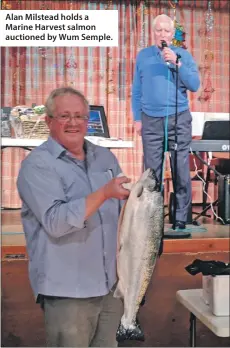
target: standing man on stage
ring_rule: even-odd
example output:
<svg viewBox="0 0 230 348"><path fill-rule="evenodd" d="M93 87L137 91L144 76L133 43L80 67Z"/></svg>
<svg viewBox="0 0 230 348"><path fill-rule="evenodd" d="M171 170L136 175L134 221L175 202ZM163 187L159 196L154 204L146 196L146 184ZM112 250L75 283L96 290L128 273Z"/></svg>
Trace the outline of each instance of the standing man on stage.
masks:
<svg viewBox="0 0 230 348"><path fill-rule="evenodd" d="M197 66L193 59L192 55L184 49L172 46L171 43L175 32L173 20L168 16L161 14L154 19L153 25L155 45L143 49L139 53L136 59L136 64L132 89L132 107L135 124L135 128L138 134L142 136L145 168L153 168L161 182L162 178L162 170L165 146L164 141L165 134L168 138L169 151L174 149L175 128L176 92L176 63L178 66L178 89L177 108L178 112L177 129L178 142L177 153L177 188L176 197L177 201L176 218L176 229L184 229L186 225L188 209L191 201L191 184L189 160L189 149L192 136L191 126L192 118L189 108L189 104L187 94L187 90L194 92L198 90L200 83ZM172 173L174 173L174 151L171 152L171 159ZM168 47L162 48L162 41L165 41ZM177 62L177 53L181 57L178 63ZM165 130L165 123L168 119L168 124Z"/></svg>

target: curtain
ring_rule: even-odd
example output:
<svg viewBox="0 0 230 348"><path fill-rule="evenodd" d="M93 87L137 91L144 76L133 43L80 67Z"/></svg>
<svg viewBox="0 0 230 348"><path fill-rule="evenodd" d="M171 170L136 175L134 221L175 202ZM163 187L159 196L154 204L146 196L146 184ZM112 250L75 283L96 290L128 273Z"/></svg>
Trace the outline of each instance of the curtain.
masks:
<svg viewBox="0 0 230 348"><path fill-rule="evenodd" d="M43 104L52 89L62 86L70 85L83 92L91 105L104 105L111 136L134 142L134 147L130 149L124 149L112 150L118 158L124 173L134 181L138 178L142 170L142 145L140 137L134 132L131 105L131 87L136 56L139 50L154 43L153 37L152 22L155 16L162 13L174 17L173 1L77 1L73 0L59 1L3 1L2 9L35 10L76 10L117 9L119 14L119 47L95 47L91 48L79 47L56 47L52 48L30 47L7 47L1 48L2 63L1 68L2 79L1 98L1 106L7 106ZM213 29L207 34L205 30L205 18L208 7L208 1L180 1L176 9L176 19L185 29L187 46L199 66L202 80L202 85L198 92L189 94L191 111L220 112L229 112L229 52L228 47L229 41L229 6L227 1L212 1L212 14L214 18ZM25 150L15 148L2 150L2 206L16 208L21 206L16 187L16 180L22 159L28 154ZM205 100L199 97L208 89L211 96L209 100ZM205 53L208 49L214 57L208 61Z"/></svg>

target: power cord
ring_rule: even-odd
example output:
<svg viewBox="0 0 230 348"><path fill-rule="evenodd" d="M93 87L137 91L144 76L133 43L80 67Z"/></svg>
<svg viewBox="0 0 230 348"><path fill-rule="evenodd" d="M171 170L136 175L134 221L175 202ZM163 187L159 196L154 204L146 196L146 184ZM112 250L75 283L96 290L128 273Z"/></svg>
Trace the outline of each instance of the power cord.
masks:
<svg viewBox="0 0 230 348"><path fill-rule="evenodd" d="M193 161L195 169L196 176L202 181L203 191L209 199L210 201L210 206L213 213L217 220L221 220L222 223L225 224L222 218L218 216L214 210L213 205L213 201L210 195L205 191L205 187L206 183L203 178L199 175L195 157L194 153L193 153L191 148L190 147L190 151L193 157ZM209 168L214 170L215 169L208 164L208 166ZM220 173L215 170L219 175Z"/></svg>

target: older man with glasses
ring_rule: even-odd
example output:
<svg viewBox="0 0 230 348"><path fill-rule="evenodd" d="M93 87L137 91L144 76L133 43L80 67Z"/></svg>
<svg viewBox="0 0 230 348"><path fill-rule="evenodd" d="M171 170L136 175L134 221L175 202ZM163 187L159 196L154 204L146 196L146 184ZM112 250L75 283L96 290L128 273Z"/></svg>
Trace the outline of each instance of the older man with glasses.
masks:
<svg viewBox="0 0 230 348"><path fill-rule="evenodd" d="M26 240L29 259L29 275L31 284L35 297L44 310L45 324L47 336L47 346L77 347L98 346L117 346L116 333L123 310L121 300L113 298L113 291L116 280L116 247L118 219L122 201L128 197L129 193L122 185L131 181L126 177L120 176L121 170L117 160L110 150L95 145L85 140L89 115L89 106L85 97L78 90L68 87L54 90L47 99L46 106L46 121L50 131L50 136L47 141L32 151L22 163L17 182L18 189L22 202L22 219Z"/></svg>

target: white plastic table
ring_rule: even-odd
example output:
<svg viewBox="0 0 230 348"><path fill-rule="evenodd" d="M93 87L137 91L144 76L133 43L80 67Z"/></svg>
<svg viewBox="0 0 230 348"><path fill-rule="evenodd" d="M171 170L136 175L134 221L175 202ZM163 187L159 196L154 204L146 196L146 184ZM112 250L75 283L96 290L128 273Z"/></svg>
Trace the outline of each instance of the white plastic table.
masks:
<svg viewBox="0 0 230 348"><path fill-rule="evenodd" d="M95 144L103 147L112 148L131 148L134 146L133 141L127 141L119 139L113 138L107 138L92 136L86 136L85 138L91 142ZM41 145L45 140L46 139L30 139L10 138L6 138L2 137L1 142L1 148L14 147L19 147L28 150L31 148Z"/></svg>
<svg viewBox="0 0 230 348"><path fill-rule="evenodd" d="M196 347L196 317L205 325L216 335L220 337L230 337L230 316L217 316L213 315L211 310L209 306L204 303L202 296L202 289L191 289L187 290L181 290L177 291L176 296L177 300L183 305L190 311L190 347Z"/></svg>

